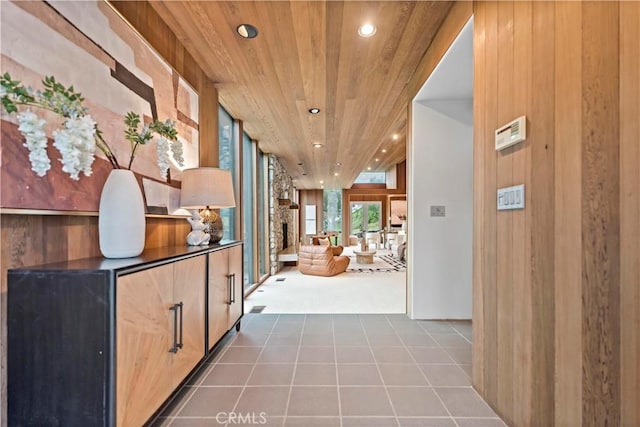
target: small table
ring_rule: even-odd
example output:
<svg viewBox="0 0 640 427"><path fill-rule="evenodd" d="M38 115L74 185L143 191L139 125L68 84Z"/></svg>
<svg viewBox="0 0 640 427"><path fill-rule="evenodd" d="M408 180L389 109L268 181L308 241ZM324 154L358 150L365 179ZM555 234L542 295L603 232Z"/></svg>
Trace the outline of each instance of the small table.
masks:
<svg viewBox="0 0 640 427"><path fill-rule="evenodd" d="M360 264L373 264L373 257L376 253L375 249L374 251L354 251L354 252L356 256L356 262Z"/></svg>

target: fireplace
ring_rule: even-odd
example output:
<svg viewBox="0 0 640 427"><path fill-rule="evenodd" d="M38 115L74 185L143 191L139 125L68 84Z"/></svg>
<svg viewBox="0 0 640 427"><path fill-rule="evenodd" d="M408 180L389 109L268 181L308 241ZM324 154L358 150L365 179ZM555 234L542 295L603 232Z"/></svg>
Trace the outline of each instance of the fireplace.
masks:
<svg viewBox="0 0 640 427"><path fill-rule="evenodd" d="M283 237L282 242L282 249L286 249L288 246L288 225L287 223L283 223L282 226L282 233Z"/></svg>

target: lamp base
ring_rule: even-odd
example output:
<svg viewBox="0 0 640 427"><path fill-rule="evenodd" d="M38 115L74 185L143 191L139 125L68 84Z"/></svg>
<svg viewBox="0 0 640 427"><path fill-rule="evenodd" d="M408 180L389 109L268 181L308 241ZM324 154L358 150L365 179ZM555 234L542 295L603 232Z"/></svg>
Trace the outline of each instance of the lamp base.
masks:
<svg viewBox="0 0 640 427"><path fill-rule="evenodd" d="M224 234L223 225L222 219L220 215L214 211L206 209L200 214L203 223L205 227L203 231L210 236L209 244L215 244L219 243L222 239Z"/></svg>

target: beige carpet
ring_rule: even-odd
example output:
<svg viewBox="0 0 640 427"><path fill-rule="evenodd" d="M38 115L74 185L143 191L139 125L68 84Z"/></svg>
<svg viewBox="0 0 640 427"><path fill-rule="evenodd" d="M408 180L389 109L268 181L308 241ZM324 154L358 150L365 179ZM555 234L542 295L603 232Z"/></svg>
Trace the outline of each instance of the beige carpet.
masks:
<svg viewBox="0 0 640 427"><path fill-rule="evenodd" d="M255 291L245 299L245 312L249 312L254 306L266 306L262 313L354 313L358 314L371 313L406 313L406 272L391 272L369 273L346 272L333 277L310 276L301 274L296 267L287 267L276 275L269 278Z"/></svg>

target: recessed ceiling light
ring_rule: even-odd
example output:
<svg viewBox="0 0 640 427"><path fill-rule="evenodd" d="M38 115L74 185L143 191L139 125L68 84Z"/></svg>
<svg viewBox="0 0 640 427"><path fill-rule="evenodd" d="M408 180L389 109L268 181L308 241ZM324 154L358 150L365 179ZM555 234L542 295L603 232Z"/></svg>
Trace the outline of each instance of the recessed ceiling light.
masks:
<svg viewBox="0 0 640 427"><path fill-rule="evenodd" d="M308 173L304 172L300 175L305 176L307 176L307 174Z"/></svg>
<svg viewBox="0 0 640 427"><path fill-rule="evenodd" d="M342 164L341 162L337 162L336 165L337 166L339 167L343 165Z"/></svg>
<svg viewBox="0 0 640 427"><path fill-rule="evenodd" d="M322 184L325 182L322 180L320 180L319 183Z"/></svg>
<svg viewBox="0 0 640 427"><path fill-rule="evenodd" d="M307 111L311 114L315 114L314 115L319 113L320 111L320 109L315 107L313 108L311 108Z"/></svg>
<svg viewBox="0 0 640 427"><path fill-rule="evenodd" d="M322 148L323 146L323 144L319 143L315 143L314 142L313 147L319 149L317 148Z"/></svg>
<svg viewBox="0 0 640 427"><path fill-rule="evenodd" d="M339 176L339 174L340 173L336 172L335 171L334 176L338 177L336 176Z"/></svg>
<svg viewBox="0 0 640 427"><path fill-rule="evenodd" d="M297 164L298 166L302 166L303 164L303 162L298 162Z"/></svg>
<svg viewBox="0 0 640 427"><path fill-rule="evenodd" d="M375 162L379 162L380 159L379 158L375 158Z"/></svg>
<svg viewBox="0 0 640 427"><path fill-rule="evenodd" d="M382 153L386 153L388 151L386 149L382 149L381 151Z"/></svg>
<svg viewBox="0 0 640 427"><path fill-rule="evenodd" d="M370 23L366 23L361 26L360 26L358 30L358 34L362 37L370 37L372 36L376 33L377 29L373 24Z"/></svg>
<svg viewBox="0 0 640 427"><path fill-rule="evenodd" d="M371 167L367 167L367 170L370 171L371 171L372 168Z"/></svg>
<svg viewBox="0 0 640 427"><path fill-rule="evenodd" d="M399 137L399 135L397 134L393 134L392 136L393 140L397 140Z"/></svg>
<svg viewBox="0 0 640 427"><path fill-rule="evenodd" d="M256 27L250 24L241 24L236 29L239 35L244 38L251 39L257 37L258 33L258 31Z"/></svg>
<svg viewBox="0 0 640 427"><path fill-rule="evenodd" d="M324 185L321 185L321 189L324 189Z"/></svg>

